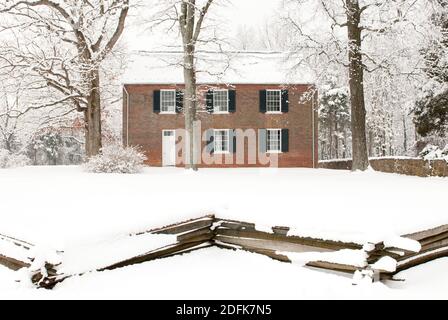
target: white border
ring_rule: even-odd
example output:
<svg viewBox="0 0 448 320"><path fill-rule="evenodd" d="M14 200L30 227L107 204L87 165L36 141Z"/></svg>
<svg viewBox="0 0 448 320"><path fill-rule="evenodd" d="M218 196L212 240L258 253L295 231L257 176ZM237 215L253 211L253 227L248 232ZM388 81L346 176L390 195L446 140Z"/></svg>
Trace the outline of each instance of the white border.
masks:
<svg viewBox="0 0 448 320"><path fill-rule="evenodd" d="M283 153L282 150L283 129L279 128L267 128L266 131L266 153L271 154L278 154ZM268 138L269 134L268 132L269 130L274 131L272 130L276 130L280 131L280 139L279 144L280 150L268 150Z"/></svg>
<svg viewBox="0 0 448 320"><path fill-rule="evenodd" d="M229 154L231 153L230 146L231 148L230 140L231 136L230 135L230 131L233 129L213 129L213 145L214 151L213 149L213 154ZM216 139L215 132L218 131L224 131L224 130L228 132L228 151L216 151Z"/></svg>
<svg viewBox="0 0 448 320"><path fill-rule="evenodd" d="M174 129L166 129L162 130L162 167L176 167L176 158L174 165L169 165L165 166L164 164L163 157L164 152L163 151L163 140L165 135L163 134L166 132L174 132L174 141L175 155L176 153L176 130Z"/></svg>
<svg viewBox="0 0 448 320"><path fill-rule="evenodd" d="M212 90L213 94L213 114L229 114L229 90L227 89L214 89ZM224 92L224 90L227 94L227 111L216 111L215 100L216 102L215 96L215 92Z"/></svg>
<svg viewBox="0 0 448 320"><path fill-rule="evenodd" d="M174 89L161 89L160 92L160 114L176 114L176 90ZM174 111L162 111L162 92L174 92Z"/></svg>
<svg viewBox="0 0 448 320"><path fill-rule="evenodd" d="M282 90L280 89L267 89L266 92L266 114L282 114ZM280 111L268 111L267 109L268 105L267 100L268 102L268 92L279 92L279 103Z"/></svg>

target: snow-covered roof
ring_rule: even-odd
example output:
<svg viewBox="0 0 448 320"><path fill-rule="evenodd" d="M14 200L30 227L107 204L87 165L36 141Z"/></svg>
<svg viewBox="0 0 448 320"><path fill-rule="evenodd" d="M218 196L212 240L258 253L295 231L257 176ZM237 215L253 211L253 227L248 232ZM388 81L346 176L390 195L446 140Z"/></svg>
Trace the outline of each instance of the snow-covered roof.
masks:
<svg viewBox="0 0 448 320"><path fill-rule="evenodd" d="M293 68L293 62L287 59L287 54L276 52L229 52L225 53L211 52L200 52L197 59L198 83L249 84L313 84L313 73L309 70ZM128 65L122 79L122 84L173 84L184 83L181 52L155 51L138 51L131 54L129 58Z"/></svg>

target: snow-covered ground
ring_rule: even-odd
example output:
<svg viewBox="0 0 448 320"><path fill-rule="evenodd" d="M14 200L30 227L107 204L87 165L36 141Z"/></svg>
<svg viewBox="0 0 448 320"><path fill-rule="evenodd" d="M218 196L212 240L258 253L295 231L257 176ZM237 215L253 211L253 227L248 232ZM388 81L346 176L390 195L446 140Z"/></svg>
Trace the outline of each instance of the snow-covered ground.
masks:
<svg viewBox="0 0 448 320"><path fill-rule="evenodd" d="M353 173L344 171L301 169L203 169L196 173L174 168L146 168L141 175L86 174L80 167L27 167L0 171L0 234L14 237L36 245L37 251L33 256L48 259L57 251L65 251L53 259L62 259L64 272L70 274L92 270L176 242L172 236L157 236L129 237L129 235L213 213L219 217L256 223L256 229L269 232L271 226L288 226L292 228L289 234L361 243L384 241L396 241L396 236L427 229L448 223L444 201L448 187L448 178L421 178L373 172ZM302 257L297 257L298 265L279 264L266 258L239 252L225 252L218 256L215 248L168 260L162 260L111 272L85 276L68 280L60 286L60 292L69 295L77 290L88 292L90 287L108 294L119 294L105 284L112 277L125 288L146 284L149 288L151 280L160 288L163 283L173 281L168 275L189 274L180 266L187 265L213 266L219 260L223 275L230 266L238 270L242 265L253 266L245 271L254 286L279 281L286 297L319 295L320 290L300 286L302 279L332 284L325 289L328 296L339 295L340 286L351 287L351 279L308 270L299 266ZM3 270L0 291L11 285L11 274ZM18 248L3 241L2 245L8 254ZM244 277L235 271L228 274L242 282ZM140 284L142 274L157 274L161 276L147 278ZM375 284L374 289L389 294L387 289ZM297 283L289 281L291 274L297 274ZM342 291L350 296L360 288ZM210 270L206 281L212 279L215 271ZM237 292L243 296L253 291ZM186 292L179 288L179 296ZM164 296L162 288L158 295ZM166 290L166 295L174 293Z"/></svg>
<svg viewBox="0 0 448 320"><path fill-rule="evenodd" d="M445 271L448 266L448 258L437 260L399 274L398 277L407 280L403 282L391 282L354 286L350 277L317 271L292 264L281 263L262 256L245 252L209 248L187 254L140 264L112 271L90 273L81 277L71 278L60 284L52 291L25 288L20 284L14 282L14 273L0 266L0 299L93 299L97 298L108 299L311 299L315 298L330 299L446 299L448 295L448 276Z"/></svg>
<svg viewBox="0 0 448 320"><path fill-rule="evenodd" d="M303 169L204 169L196 173L174 168L149 168L137 175L90 174L77 167L28 167L0 171L0 205L1 215L0 234L8 235L39 245L63 250L69 247L101 242L125 235L171 224L213 213L220 217L257 223L258 229L267 229L271 226L288 226L293 228L292 233L307 236L363 243L422 230L448 223L445 200L448 189L448 178L421 178L374 172L354 173L343 171Z"/></svg>

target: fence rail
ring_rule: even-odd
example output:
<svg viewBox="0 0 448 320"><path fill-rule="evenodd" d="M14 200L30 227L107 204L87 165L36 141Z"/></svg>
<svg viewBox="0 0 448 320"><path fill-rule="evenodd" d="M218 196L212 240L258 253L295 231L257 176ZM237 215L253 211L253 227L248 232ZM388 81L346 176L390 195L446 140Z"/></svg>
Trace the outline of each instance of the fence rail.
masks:
<svg viewBox="0 0 448 320"><path fill-rule="evenodd" d="M214 215L208 215L203 217L132 235L134 237L148 234L161 235L174 235L176 240L171 244L159 248L155 248L143 254L131 257L97 269L97 271L112 270L157 259L173 256L212 246L235 250L243 250L263 255L282 262L292 262L287 253L318 252L333 252L344 249L353 250L362 250L363 246L356 243L326 240L294 235L288 235L289 227L272 226L272 232L257 230L254 223L216 218ZM379 270L380 278L389 279L399 272L438 258L448 256L448 224L436 228L402 236L417 241L421 244L421 249L418 253L397 248L387 247L382 243L376 243L368 253L367 260L368 265L372 265L384 257L389 256L397 261L397 268L394 272ZM74 275L60 273L61 266L47 263L44 266L46 272L36 271L32 277L33 283L40 287L51 289L58 283ZM352 273L360 269L358 266L338 263L321 259L316 261L309 261L306 265L310 267L348 273ZM25 267L29 267L32 261L21 261L14 257L9 257L0 252L0 264L15 270ZM28 251L33 245L5 236L0 236L0 241L13 241L20 250Z"/></svg>

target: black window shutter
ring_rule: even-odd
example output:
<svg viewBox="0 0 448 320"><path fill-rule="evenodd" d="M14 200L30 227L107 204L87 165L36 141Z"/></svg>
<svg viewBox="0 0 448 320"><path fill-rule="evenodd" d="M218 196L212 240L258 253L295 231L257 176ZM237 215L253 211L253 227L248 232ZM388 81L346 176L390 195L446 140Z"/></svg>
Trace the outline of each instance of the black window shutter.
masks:
<svg viewBox="0 0 448 320"><path fill-rule="evenodd" d="M213 154L214 152L214 130L212 129L210 129L206 131L206 149L209 154Z"/></svg>
<svg viewBox="0 0 448 320"><path fill-rule="evenodd" d="M259 97L260 108L260 112L262 113L266 113L266 95L267 91L265 90L260 90L259 94L260 98Z"/></svg>
<svg viewBox="0 0 448 320"><path fill-rule="evenodd" d="M230 90L228 91L229 99L229 112L231 113L235 113L236 111L236 91L234 90Z"/></svg>
<svg viewBox="0 0 448 320"><path fill-rule="evenodd" d="M213 108L214 110L213 103L214 105L213 96L213 90L208 90L206 94L206 109L209 114L213 113Z"/></svg>
<svg viewBox="0 0 448 320"><path fill-rule="evenodd" d="M153 95L153 112L156 113L160 113L160 90L154 90Z"/></svg>
<svg viewBox="0 0 448 320"><path fill-rule="evenodd" d="M289 110L289 95L288 90L282 90L281 95L282 93L282 101L281 110L283 113L287 113Z"/></svg>
<svg viewBox="0 0 448 320"><path fill-rule="evenodd" d="M289 152L289 129L282 129L281 133L282 145L282 152Z"/></svg>
<svg viewBox="0 0 448 320"><path fill-rule="evenodd" d="M234 153L238 152L237 151L237 141L236 130L230 130L231 140L232 146L231 144L231 149L230 151Z"/></svg>
<svg viewBox="0 0 448 320"><path fill-rule="evenodd" d="M183 110L183 102L184 92L180 90L177 90L176 93L176 113L181 113Z"/></svg>
<svg viewBox="0 0 448 320"><path fill-rule="evenodd" d="M258 139L259 143L259 153L266 153L267 151L267 130L265 129L259 129L258 135L259 135Z"/></svg>

